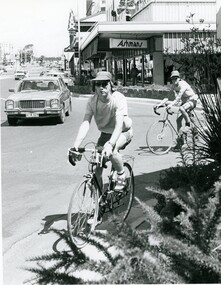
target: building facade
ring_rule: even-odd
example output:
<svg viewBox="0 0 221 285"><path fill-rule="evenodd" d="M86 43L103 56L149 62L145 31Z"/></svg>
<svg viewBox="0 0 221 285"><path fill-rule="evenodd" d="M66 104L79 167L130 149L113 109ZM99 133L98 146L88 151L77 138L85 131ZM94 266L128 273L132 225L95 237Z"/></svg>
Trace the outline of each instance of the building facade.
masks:
<svg viewBox="0 0 221 285"><path fill-rule="evenodd" d="M217 13L216 20L217 18L216 24L217 34L217 38L221 39L221 0L217 0L216 2L217 4L216 8L217 6Z"/></svg>
<svg viewBox="0 0 221 285"><path fill-rule="evenodd" d="M215 0L179 0L160 0L98 0L94 6L94 12L99 13L105 13L106 17L105 21L95 21L87 32L87 35L80 45L81 54L83 62L91 62L95 72L103 69L108 70L114 74L116 80L121 79L124 85L131 83L130 73L132 66L136 65L139 70L139 79L143 86L146 83L166 84L168 80L165 75L165 64L169 64L165 59L165 51L173 52L182 49L182 44L181 39L190 33L191 27L196 26L200 29L209 29L215 33L216 29L217 4ZM83 27L85 19L80 23ZM95 16L96 14L90 15Z"/></svg>

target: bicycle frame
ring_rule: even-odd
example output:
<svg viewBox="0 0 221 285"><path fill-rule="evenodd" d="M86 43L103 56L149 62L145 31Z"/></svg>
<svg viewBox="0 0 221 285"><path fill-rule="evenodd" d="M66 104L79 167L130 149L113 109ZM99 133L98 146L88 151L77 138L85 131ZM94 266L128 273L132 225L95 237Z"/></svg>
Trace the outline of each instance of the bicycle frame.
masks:
<svg viewBox="0 0 221 285"><path fill-rule="evenodd" d="M159 122L163 122L164 123L168 122L173 130L178 137L179 135L179 134L174 126L171 122L169 118L169 115L173 115L175 113L173 112L168 111L170 110L165 110L164 112L163 119L159 120ZM192 117L197 117L195 112L193 109L189 111L188 114L190 118L191 123L195 125L193 120ZM160 115L160 113L156 112L157 111L153 111L158 115ZM161 105L163 106L159 106L162 107L166 107L166 105Z"/></svg>
<svg viewBox="0 0 221 285"><path fill-rule="evenodd" d="M112 213L112 211L117 208L113 206L116 204L118 204L117 207L119 207L122 205L118 203L126 196L127 194L126 190L125 193L121 195L114 190L117 179L117 172L112 166L111 171L109 178L109 182L107 188L102 194L100 197L100 202L104 197L104 201L109 209L110 210L106 210L104 213L111 211ZM129 155L124 155L123 157L123 161L124 165L126 164L130 165L131 169L131 171L133 171L134 157L133 157ZM129 185L126 186L129 188L131 187L132 180L131 176L130 179ZM130 164L129 162L130 160ZM131 162L132 160L132 164Z"/></svg>
<svg viewBox="0 0 221 285"><path fill-rule="evenodd" d="M173 130L176 134L177 136L178 134L178 133L174 126L171 122L169 118L169 115L173 115L172 114L167 112L166 110L164 113L163 119L161 119L158 121L163 123L163 127L164 125L165 127L166 123L170 123L169 124Z"/></svg>
<svg viewBox="0 0 221 285"><path fill-rule="evenodd" d="M74 189L69 203L67 223L68 231L71 241L79 248L81 248L87 244L87 239L95 230L96 226L102 222L102 217L104 213L110 212L115 214L123 220L125 220L128 216L132 206L134 195L134 178L132 168L128 161L133 157L127 156L124 157L124 165L126 184L125 188L121 190L115 190L115 183L114 176L115 170L111 167L111 172L108 178L107 188L103 191L99 182L96 171L97 167L101 167L105 168L105 163L103 163L103 158L101 153L96 149L79 148L77 153L74 148L69 150L68 158L70 163L74 166L76 165L76 160L80 160L82 156L78 152L82 153L88 151L92 153L90 159L85 158L89 163L89 172L85 175L83 181Z"/></svg>
<svg viewBox="0 0 221 285"><path fill-rule="evenodd" d="M197 138L197 128L193 118L197 117L193 109L188 111L188 113L191 122L194 127L189 130L184 129L180 128L179 132L169 119L169 115L175 114L166 108L163 114L163 118L158 120L150 125L147 131L146 136L146 142L149 149L152 153L159 155L165 154L169 152L173 146L175 150L181 150L195 146L195 138ZM166 99L158 105L153 107L154 113L160 116L162 114L156 111L159 108L167 107L167 103L168 99ZM177 120L178 125L180 125L184 116L180 117L178 112L179 123ZM176 134L176 140L174 139Z"/></svg>
<svg viewBox="0 0 221 285"><path fill-rule="evenodd" d="M89 173L85 174L84 177L98 190L99 198L99 204L101 201L105 203L105 207L108 207L108 211L105 210L104 213L106 212L113 211L114 207L113 208L113 196L115 192L114 189L116 182L115 174L117 174L115 169L111 166L111 171L109 176L107 188L104 192L100 186L96 173L97 166L98 167L106 168L106 162L110 161L109 160L105 160L101 153L101 150L96 149L84 148L79 148L79 152L81 153L86 152L91 152L92 156L89 161ZM134 159L134 157L128 155L124 155L123 158L123 162L128 164L131 165L131 170L133 169ZM120 199L122 199L123 196L118 198L114 203L119 203ZM131 163L128 162L132 160L133 162ZM132 185L131 184L131 180L130 183L128 186Z"/></svg>

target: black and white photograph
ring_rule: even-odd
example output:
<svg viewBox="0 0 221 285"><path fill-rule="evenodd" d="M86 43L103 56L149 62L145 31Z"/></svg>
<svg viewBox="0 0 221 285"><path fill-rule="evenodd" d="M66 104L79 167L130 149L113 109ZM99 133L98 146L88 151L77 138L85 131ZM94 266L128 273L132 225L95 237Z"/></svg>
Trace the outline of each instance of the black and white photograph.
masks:
<svg viewBox="0 0 221 285"><path fill-rule="evenodd" d="M1 136L0 255L0 283L4 285L139 284L221 284L221 0L8 0L2 0L0 12L0 68Z"/></svg>

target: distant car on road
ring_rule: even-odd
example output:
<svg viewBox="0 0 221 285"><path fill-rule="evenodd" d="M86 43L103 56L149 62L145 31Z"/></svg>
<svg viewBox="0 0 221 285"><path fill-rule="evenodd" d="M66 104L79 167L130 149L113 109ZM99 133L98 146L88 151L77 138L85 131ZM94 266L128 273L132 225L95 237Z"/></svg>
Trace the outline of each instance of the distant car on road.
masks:
<svg viewBox="0 0 221 285"><path fill-rule="evenodd" d="M57 118L57 121L62 124L65 120L65 116L69 116L72 109L71 106L71 93L64 82L60 77L55 78L43 77L30 77L24 79L20 81L16 89L9 89L9 91L15 93L8 97L5 103L5 111L7 115L7 118L9 125L16 125L19 119L44 118L53 117Z"/></svg>
<svg viewBox="0 0 221 285"><path fill-rule="evenodd" d="M56 77L60 76L64 81L68 88L72 87L73 85L74 87L74 82L73 77L72 77L67 73L60 71L55 70L52 70L48 71L45 75L45 76L52 77Z"/></svg>
<svg viewBox="0 0 221 285"><path fill-rule="evenodd" d="M22 70L16 70L14 76L15 76L15 80L19 80L24 78L28 76L28 73L26 71Z"/></svg>

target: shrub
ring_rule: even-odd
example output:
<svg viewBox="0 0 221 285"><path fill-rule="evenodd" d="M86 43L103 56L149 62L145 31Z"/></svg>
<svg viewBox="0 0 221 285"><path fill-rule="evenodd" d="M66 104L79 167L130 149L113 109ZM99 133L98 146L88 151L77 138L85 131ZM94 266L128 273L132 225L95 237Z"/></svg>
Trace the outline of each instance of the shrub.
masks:
<svg viewBox="0 0 221 285"><path fill-rule="evenodd" d="M172 189L168 191L155 188L148 188L148 190L165 196L168 201L179 207L179 210L175 216L160 215L151 207L142 202L137 197L136 199L142 208L147 222L151 225L150 229L141 231L133 230L128 224L120 222L117 218L113 218L114 228L114 233L104 234L100 232L95 232L95 235L87 239L90 244L96 246L98 251L102 251L106 257L106 260L98 261L90 260L82 251L78 249L71 243L66 234L56 231L60 238L64 239L68 247L67 250L37 257L30 260L38 263L33 267L26 268L33 273L36 284L85 284L85 279L76 277L75 273L84 270L89 270L100 274L100 280L86 281L86 284L135 284L194 283L221 283L221 257L219 254L221 236L220 235L218 226L221 219L221 181L217 181L212 187L203 193L199 193L192 187L186 190L185 195L181 195Z"/></svg>

